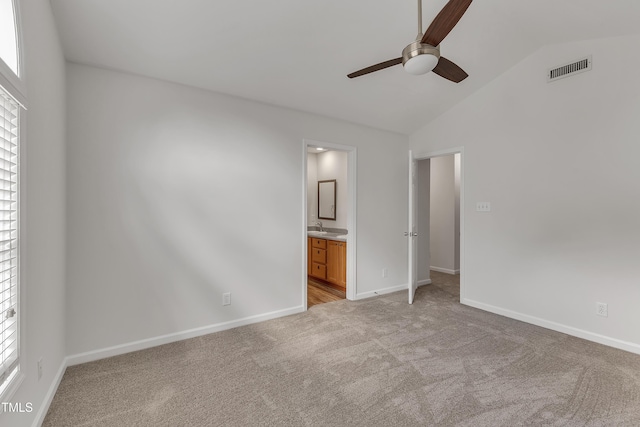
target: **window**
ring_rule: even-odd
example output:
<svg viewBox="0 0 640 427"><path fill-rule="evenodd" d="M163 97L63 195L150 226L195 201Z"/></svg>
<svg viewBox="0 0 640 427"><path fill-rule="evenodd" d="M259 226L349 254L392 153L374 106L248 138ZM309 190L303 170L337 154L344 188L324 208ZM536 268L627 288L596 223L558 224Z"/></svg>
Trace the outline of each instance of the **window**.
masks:
<svg viewBox="0 0 640 427"><path fill-rule="evenodd" d="M14 380L20 378L19 349L20 334L19 327L19 193L19 156L20 120L25 100L21 90L23 83L20 77L20 65L19 36L16 16L17 0L0 0L0 398L7 399L19 382Z"/></svg>
<svg viewBox="0 0 640 427"><path fill-rule="evenodd" d="M13 0L0 0L0 57L13 73L17 76L19 75L18 68L18 59L17 36Z"/></svg>

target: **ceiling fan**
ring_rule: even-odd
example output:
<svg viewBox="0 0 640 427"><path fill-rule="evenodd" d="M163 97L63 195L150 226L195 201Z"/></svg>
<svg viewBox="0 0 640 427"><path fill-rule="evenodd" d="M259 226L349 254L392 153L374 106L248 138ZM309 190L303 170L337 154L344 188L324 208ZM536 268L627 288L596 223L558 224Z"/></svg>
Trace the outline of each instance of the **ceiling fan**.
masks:
<svg viewBox="0 0 640 427"><path fill-rule="evenodd" d="M404 48L401 57L392 59L360 70L347 75L350 79L403 63L404 70L412 74L424 74L431 71L448 80L458 83L467 78L468 74L457 65L440 55L440 43L456 25L471 4L472 0L451 0L446 4L423 34L422 29L422 0L418 0L418 27L419 33L415 41Z"/></svg>

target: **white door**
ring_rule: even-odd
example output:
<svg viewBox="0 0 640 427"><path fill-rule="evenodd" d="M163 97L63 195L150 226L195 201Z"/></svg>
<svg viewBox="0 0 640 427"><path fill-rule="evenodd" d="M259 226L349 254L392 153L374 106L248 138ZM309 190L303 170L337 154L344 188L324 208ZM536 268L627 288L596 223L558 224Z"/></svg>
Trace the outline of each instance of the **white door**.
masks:
<svg viewBox="0 0 640 427"><path fill-rule="evenodd" d="M409 199L408 232L405 232L408 242L408 280L409 284L408 295L408 299L409 305L413 303L415 294L417 287L417 235L416 215L417 209L417 162L413 157L411 149L409 152Z"/></svg>

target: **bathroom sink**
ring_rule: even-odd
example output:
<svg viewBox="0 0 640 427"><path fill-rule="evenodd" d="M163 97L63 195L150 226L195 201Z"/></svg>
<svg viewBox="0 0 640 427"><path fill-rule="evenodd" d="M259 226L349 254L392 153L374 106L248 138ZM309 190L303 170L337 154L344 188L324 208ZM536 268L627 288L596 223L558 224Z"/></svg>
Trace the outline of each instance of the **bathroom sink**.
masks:
<svg viewBox="0 0 640 427"><path fill-rule="evenodd" d="M328 234L328 232L324 231L308 231L307 233L308 235L312 235L319 236Z"/></svg>

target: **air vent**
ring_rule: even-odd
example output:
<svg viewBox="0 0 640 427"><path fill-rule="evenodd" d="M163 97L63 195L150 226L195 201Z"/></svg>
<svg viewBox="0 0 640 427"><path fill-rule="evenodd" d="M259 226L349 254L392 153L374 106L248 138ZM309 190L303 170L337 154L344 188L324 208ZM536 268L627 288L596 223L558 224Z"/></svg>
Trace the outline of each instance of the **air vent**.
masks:
<svg viewBox="0 0 640 427"><path fill-rule="evenodd" d="M592 59L591 55L584 58L566 65L561 66L553 69L550 69L547 74L547 78L548 82L556 81L556 80L574 75L580 73L591 70L592 66Z"/></svg>

